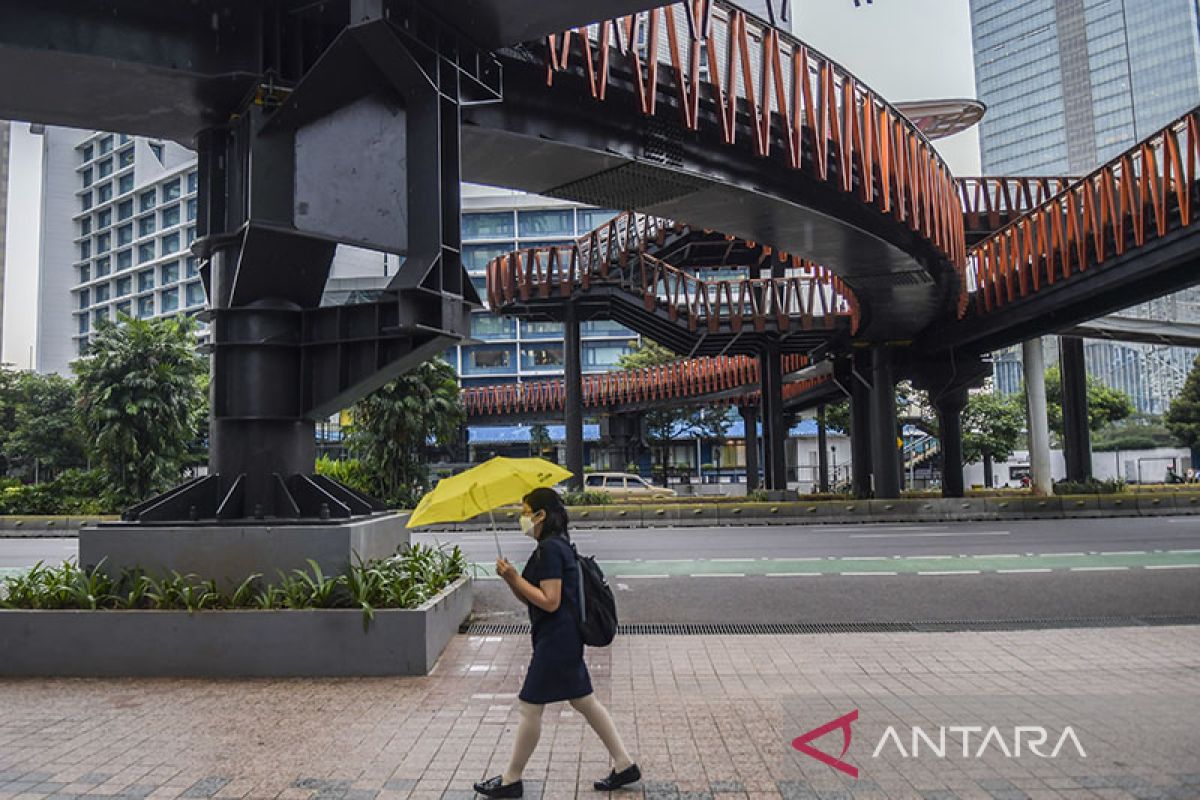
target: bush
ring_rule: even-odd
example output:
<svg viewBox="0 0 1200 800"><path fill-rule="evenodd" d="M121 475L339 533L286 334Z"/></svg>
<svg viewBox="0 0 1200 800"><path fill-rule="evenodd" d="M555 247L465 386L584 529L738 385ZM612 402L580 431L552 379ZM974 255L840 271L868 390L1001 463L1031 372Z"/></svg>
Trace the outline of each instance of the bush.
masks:
<svg viewBox="0 0 1200 800"><path fill-rule="evenodd" d="M751 502L766 502L768 499L768 494L766 489L755 489L747 493L747 500Z"/></svg>
<svg viewBox="0 0 1200 800"><path fill-rule="evenodd" d="M323 454L316 462L315 469L317 474L325 476L361 493L372 495L374 490L373 483L367 469L359 459L333 459Z"/></svg>
<svg viewBox="0 0 1200 800"><path fill-rule="evenodd" d="M568 491L563 494L564 505L571 506L604 505L612 504L612 496L604 492L589 491L585 490L583 491Z"/></svg>
<svg viewBox="0 0 1200 800"><path fill-rule="evenodd" d="M368 628L376 608L416 608L466 573L467 560L457 545L452 548L414 545L400 549L393 557L352 565L343 575L325 576L316 562L310 560L308 570L297 569L286 575L279 573L276 583L263 583L259 574L249 575L231 594L219 591L216 582L174 572L158 579L139 569L127 570L115 580L97 567L86 571L70 561L53 568L39 563L24 574L0 580L0 608L38 610L62 609L183 610L194 612L209 609L250 608L262 609L351 608L362 610L364 630Z"/></svg>
<svg viewBox="0 0 1200 800"><path fill-rule="evenodd" d="M110 496L106 489L105 477L99 469L89 470L67 469L52 481L34 485L5 481L0 490L0 514L26 515L83 514L89 515L116 513L118 504Z"/></svg>
<svg viewBox="0 0 1200 800"><path fill-rule="evenodd" d="M1126 482L1118 478L1109 479L1102 481L1093 478L1082 482L1064 480L1054 484L1053 489L1055 495L1092 494L1111 494L1123 492L1126 488Z"/></svg>
<svg viewBox="0 0 1200 800"><path fill-rule="evenodd" d="M640 473L638 464L635 462L631 462L625 466L625 470L628 474L639 475Z"/></svg>

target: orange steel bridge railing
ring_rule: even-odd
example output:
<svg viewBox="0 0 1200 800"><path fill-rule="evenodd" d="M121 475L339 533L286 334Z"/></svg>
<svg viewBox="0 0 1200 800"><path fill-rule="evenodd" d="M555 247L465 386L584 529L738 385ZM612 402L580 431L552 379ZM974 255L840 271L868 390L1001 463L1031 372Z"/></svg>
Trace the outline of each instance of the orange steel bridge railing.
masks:
<svg viewBox="0 0 1200 800"><path fill-rule="evenodd" d="M569 296L578 288L585 292L593 285L616 285L640 297L648 313L663 307L672 322L681 318L692 332L703 326L713 332L726 322L735 333L747 326L762 331L773 316L778 330L788 331L795 321L805 331L820 325L832 329L838 317L849 319L852 334L857 331L860 319L859 303L841 279L817 264L782 253L774 254L792 274L779 277L727 279L704 279L644 252L650 242L664 243L666 232L684 230L670 220L626 212L569 246L531 248L496 257L487 266L488 301L492 308L500 309L512 303Z"/></svg>
<svg viewBox="0 0 1200 800"><path fill-rule="evenodd" d="M968 289L974 294L974 314L993 312L1059 282L1072 280L1104 265L1106 261L1165 235L1170 231L1193 224L1195 203L1200 202L1200 111L1198 107L977 244L970 253Z"/></svg>
<svg viewBox="0 0 1200 800"><path fill-rule="evenodd" d="M1013 221L1018 217L1039 206L1064 190L1079 179L1068 177L1009 177L986 176L957 178L957 183L967 231L988 230L993 231Z"/></svg>
<svg viewBox="0 0 1200 800"><path fill-rule="evenodd" d="M726 395L719 401L733 404L757 402L758 392L751 387L759 385L759 367L757 359L747 356L719 356L683 360L664 365L586 375L582 377L583 403L585 408L596 409L627 405L637 405L701 399L713 395ZM488 416L518 413L561 413L565 407L565 385L562 378L522 383L463 388L461 397L468 416ZM828 381L830 376L822 376L784 385L785 400ZM782 367L784 375L808 366L808 357L801 355L783 355ZM744 387L745 393L735 393Z"/></svg>
<svg viewBox="0 0 1200 800"><path fill-rule="evenodd" d="M958 190L952 174L927 138L902 114L840 66L788 34L750 16L727 0L687 0L547 37L546 82L551 86L559 73L570 72L585 79L592 97L603 102L613 84L631 85L642 115L676 114L687 130L713 129L725 144L734 146L742 119L748 122L754 153L768 158L775 142L781 142L784 162L893 217L932 244L963 275L966 250ZM702 94L716 113L701 106Z"/></svg>

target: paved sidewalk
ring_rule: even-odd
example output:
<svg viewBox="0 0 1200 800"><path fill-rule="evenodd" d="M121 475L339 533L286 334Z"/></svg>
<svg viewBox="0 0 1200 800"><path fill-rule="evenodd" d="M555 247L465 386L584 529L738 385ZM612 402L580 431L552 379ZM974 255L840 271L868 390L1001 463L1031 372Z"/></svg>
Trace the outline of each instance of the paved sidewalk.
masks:
<svg viewBox="0 0 1200 800"><path fill-rule="evenodd" d="M1200 627L1136 628L1016 632L781 636L633 636L587 654L595 683L647 778L622 798L973 798L1200 798ZM513 706L530 648L524 637L457 636L431 676L422 678L334 680L0 680L0 798L282 798L286 800L399 800L403 798L469 798L471 782L503 769L517 719ZM527 798L600 797L589 785L609 769L606 753L579 716L562 703L548 708L540 746L527 771ZM978 759L973 752L984 734L977 734L965 759L954 734L942 757L908 754L911 725L921 725L936 741L938 725L995 725L1012 745L1014 724L1049 728L1048 751L1067 724L1073 726L1086 758L1068 745L1059 758L1006 757L996 742ZM791 740L856 708L860 713L844 760L861 770L857 780L791 747ZM834 758L842 752L842 732L836 729L811 744ZM896 725L902 746L889 745L873 757L886 725Z"/></svg>

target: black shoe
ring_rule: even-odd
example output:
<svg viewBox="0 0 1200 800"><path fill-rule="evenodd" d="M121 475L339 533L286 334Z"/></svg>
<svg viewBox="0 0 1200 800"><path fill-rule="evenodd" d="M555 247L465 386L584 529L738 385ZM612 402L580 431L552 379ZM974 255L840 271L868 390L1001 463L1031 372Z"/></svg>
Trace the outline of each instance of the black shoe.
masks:
<svg viewBox="0 0 1200 800"><path fill-rule="evenodd" d="M510 784L502 784L502 776L498 775L483 781L474 784L474 791L490 798L523 798L523 782L518 780Z"/></svg>
<svg viewBox="0 0 1200 800"><path fill-rule="evenodd" d="M642 778L638 765L635 763L619 773L614 769L608 776L601 780L594 782L594 789L602 791L611 791L626 785L640 780Z"/></svg>

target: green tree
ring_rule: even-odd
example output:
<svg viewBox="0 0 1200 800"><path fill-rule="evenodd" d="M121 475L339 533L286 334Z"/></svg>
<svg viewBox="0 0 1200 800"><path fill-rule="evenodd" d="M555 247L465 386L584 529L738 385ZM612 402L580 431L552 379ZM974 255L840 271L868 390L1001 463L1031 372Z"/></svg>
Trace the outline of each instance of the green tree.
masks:
<svg viewBox="0 0 1200 800"><path fill-rule="evenodd" d="M720 405L706 405L696 410L691 418L692 430L701 441L714 441L718 446L714 449L715 467L720 470L720 444L725 439L732 422L729 407Z"/></svg>
<svg viewBox="0 0 1200 800"><path fill-rule="evenodd" d="M658 466L652 469L652 475L660 476L664 486L667 482L667 454L677 430L689 428L694 421L695 410L675 407L651 410L645 413L645 432L652 451L658 453ZM623 369L637 369L668 364L679 360L679 356L668 349L648 339L642 339L632 347L631 351L618 359L618 366Z"/></svg>
<svg viewBox="0 0 1200 800"><path fill-rule="evenodd" d="M1194 363L1180 394L1173 400L1165 417L1165 424L1175 438L1184 446L1195 449L1200 445L1200 356Z"/></svg>
<svg viewBox="0 0 1200 800"><path fill-rule="evenodd" d="M428 482L426 466L430 441L441 447L449 446L465 419L455 372L447 362L437 357L400 376L356 403L351 410L352 421L347 441L350 452L361 461L374 482L374 494L391 505L412 507Z"/></svg>
<svg viewBox="0 0 1200 800"><path fill-rule="evenodd" d="M994 460L1005 461L1016 448L1025 427L1025 409L1020 395L1006 395L990 391L970 394L962 415L963 443L963 463L983 462L985 483L989 488L993 485L992 464Z"/></svg>
<svg viewBox="0 0 1200 800"><path fill-rule="evenodd" d="M1121 391L1107 387L1098 380L1089 375L1086 380L1088 405L1089 429L1094 432L1110 424L1127 418L1134 413L1134 405L1128 395ZM1061 372L1058 364L1047 369L1045 377L1048 423L1050 428L1061 438L1063 430Z"/></svg>
<svg viewBox="0 0 1200 800"><path fill-rule="evenodd" d="M826 404L826 425L828 430L846 435L850 435L851 408L849 399Z"/></svg>
<svg viewBox="0 0 1200 800"><path fill-rule="evenodd" d="M1096 452L1124 451L1142 449L1152 449L1160 447L1170 447L1176 444L1176 438L1160 417L1144 414L1136 414L1127 419L1104 427L1092 438L1092 449Z"/></svg>
<svg viewBox="0 0 1200 800"><path fill-rule="evenodd" d="M186 316L141 321L119 313L116 321L102 320L97 326L86 356L71 363L77 378L79 415L105 478L110 502L118 507L135 503L178 482L204 406L198 379L205 369L205 361L195 353L195 321Z"/></svg>
<svg viewBox="0 0 1200 800"><path fill-rule="evenodd" d="M66 468L85 466L87 461L83 434L76 411L77 396L74 382L57 374L42 375L31 371L19 372L7 386L11 391L8 403L12 416L3 441L3 454L10 472L15 471L23 477L49 480Z"/></svg>
<svg viewBox="0 0 1200 800"><path fill-rule="evenodd" d="M538 423L531 426L530 431L530 456L543 457L546 450L553 446L553 442L551 438L546 425Z"/></svg>

